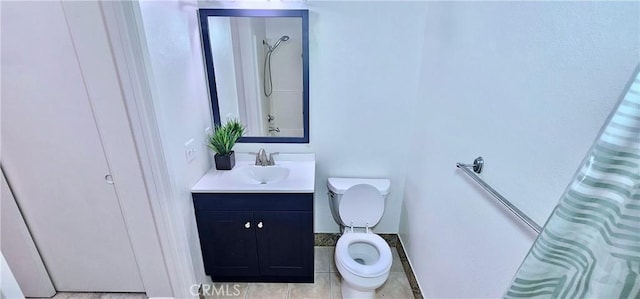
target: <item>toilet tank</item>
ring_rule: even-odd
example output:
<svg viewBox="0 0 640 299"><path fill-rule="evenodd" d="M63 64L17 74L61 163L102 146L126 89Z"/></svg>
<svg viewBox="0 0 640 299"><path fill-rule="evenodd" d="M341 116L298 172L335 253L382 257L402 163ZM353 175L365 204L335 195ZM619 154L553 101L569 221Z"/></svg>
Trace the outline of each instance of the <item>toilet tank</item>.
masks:
<svg viewBox="0 0 640 299"><path fill-rule="evenodd" d="M353 186L359 184L368 184L373 186L378 189L381 195L386 198L389 193L390 185L390 179L379 179L357 178L328 178L327 185L329 190L328 194L331 212L334 219L339 225L344 225L340 219L338 209L341 197L344 193L347 190Z"/></svg>

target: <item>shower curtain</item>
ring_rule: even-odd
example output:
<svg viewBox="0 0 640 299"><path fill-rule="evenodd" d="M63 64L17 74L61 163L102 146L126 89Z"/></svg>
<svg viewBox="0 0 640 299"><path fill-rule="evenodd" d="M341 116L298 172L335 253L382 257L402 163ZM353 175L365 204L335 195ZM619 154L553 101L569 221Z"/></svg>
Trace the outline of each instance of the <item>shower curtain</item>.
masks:
<svg viewBox="0 0 640 299"><path fill-rule="evenodd" d="M578 173L565 192L514 278L504 298L640 298L640 76L637 69L623 97L605 125Z"/></svg>

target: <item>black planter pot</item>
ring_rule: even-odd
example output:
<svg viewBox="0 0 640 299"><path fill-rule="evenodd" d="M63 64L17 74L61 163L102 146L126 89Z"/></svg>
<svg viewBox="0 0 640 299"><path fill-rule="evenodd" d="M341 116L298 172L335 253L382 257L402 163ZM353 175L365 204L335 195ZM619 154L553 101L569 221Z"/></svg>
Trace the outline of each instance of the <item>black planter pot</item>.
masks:
<svg viewBox="0 0 640 299"><path fill-rule="evenodd" d="M231 170L235 165L235 155L234 151L232 151L227 155L220 155L216 153L214 156L215 164L217 170Z"/></svg>

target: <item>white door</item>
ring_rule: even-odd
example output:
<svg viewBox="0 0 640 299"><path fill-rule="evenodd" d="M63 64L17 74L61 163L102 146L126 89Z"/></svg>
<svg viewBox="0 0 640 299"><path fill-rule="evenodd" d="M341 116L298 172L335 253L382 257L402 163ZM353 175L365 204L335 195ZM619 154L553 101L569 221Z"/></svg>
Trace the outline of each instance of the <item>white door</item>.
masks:
<svg viewBox="0 0 640 299"><path fill-rule="evenodd" d="M1 60L2 76L1 136L2 164L19 206L57 291L116 291L139 292L144 290L115 189L109 182L109 166L104 153L101 140L62 6L60 2L17 2L2 2L1 18L2 38Z"/></svg>

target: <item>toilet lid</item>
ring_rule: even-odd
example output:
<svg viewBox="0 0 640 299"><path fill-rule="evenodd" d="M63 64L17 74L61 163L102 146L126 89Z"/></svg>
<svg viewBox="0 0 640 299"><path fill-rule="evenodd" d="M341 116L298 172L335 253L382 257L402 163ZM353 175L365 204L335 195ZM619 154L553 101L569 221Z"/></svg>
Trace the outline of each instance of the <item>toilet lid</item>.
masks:
<svg viewBox="0 0 640 299"><path fill-rule="evenodd" d="M372 227L378 223L382 216L384 211L384 198L376 187L366 184L357 184L348 189L342 196L339 205L339 214L341 219L346 226L361 227Z"/></svg>

